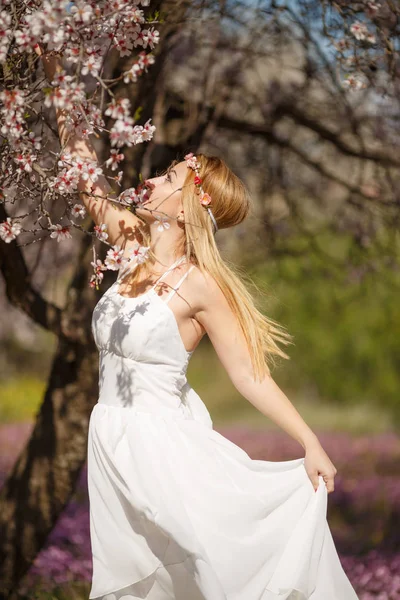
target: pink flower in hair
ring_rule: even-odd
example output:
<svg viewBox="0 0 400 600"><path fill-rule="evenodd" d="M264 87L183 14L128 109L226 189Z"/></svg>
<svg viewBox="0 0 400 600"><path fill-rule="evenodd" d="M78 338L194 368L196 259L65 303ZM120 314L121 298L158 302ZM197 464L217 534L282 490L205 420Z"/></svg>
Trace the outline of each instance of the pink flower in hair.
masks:
<svg viewBox="0 0 400 600"><path fill-rule="evenodd" d="M211 197L208 193L204 193L201 197L200 199L200 203L204 206L206 206L210 204L211 202Z"/></svg>
<svg viewBox="0 0 400 600"><path fill-rule="evenodd" d="M197 159L193 154L194 153L189 153L184 157L187 162L187 166L195 170L198 168Z"/></svg>

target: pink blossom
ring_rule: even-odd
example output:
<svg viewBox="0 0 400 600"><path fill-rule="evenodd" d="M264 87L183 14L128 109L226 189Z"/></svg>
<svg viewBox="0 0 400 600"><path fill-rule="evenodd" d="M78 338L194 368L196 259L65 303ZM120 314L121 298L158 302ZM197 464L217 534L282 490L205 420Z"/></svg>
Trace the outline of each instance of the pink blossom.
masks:
<svg viewBox="0 0 400 600"><path fill-rule="evenodd" d="M106 166L111 168L111 170L115 170L118 168L119 164L123 159L124 161L124 154L119 152L117 149L111 149L110 154L110 158L108 158L105 162Z"/></svg>
<svg viewBox="0 0 400 600"><path fill-rule="evenodd" d="M124 118L129 115L131 106L130 100L127 98L121 98L117 99L113 98L108 107L105 111L105 115L111 116L112 119Z"/></svg>
<svg viewBox="0 0 400 600"><path fill-rule="evenodd" d="M150 249L150 247L141 246L138 242L135 242L135 244L130 250L130 260L136 259L136 263L137 262L141 264L147 260Z"/></svg>
<svg viewBox="0 0 400 600"><path fill-rule="evenodd" d="M96 225L94 228L96 235L101 241L106 241L108 237L107 229L107 225L106 224L102 224L100 225Z"/></svg>
<svg viewBox="0 0 400 600"><path fill-rule="evenodd" d="M140 45L145 49L148 45L152 50L159 42L159 32L153 28L145 30L143 30L137 37L135 41L135 47Z"/></svg>
<svg viewBox="0 0 400 600"><path fill-rule="evenodd" d="M354 36L357 40L364 40L368 32L367 26L363 23L357 21L351 25L350 30L350 31Z"/></svg>
<svg viewBox="0 0 400 600"><path fill-rule="evenodd" d="M99 73L101 68L102 62L101 58L99 57L93 56L89 56L84 62L81 73L84 75L91 74L97 76Z"/></svg>
<svg viewBox="0 0 400 600"><path fill-rule="evenodd" d="M140 134L142 138L142 141L148 141L152 139L154 132L156 129L156 127L150 124L151 119L149 119L145 124L141 130Z"/></svg>
<svg viewBox="0 0 400 600"><path fill-rule="evenodd" d="M19 222L14 220L7 216L7 220L0 223L0 238L7 243L9 243L17 237L21 232L21 226Z"/></svg>
<svg viewBox="0 0 400 600"><path fill-rule="evenodd" d="M365 83L361 80L361 78L355 75L349 75L342 83L343 86L357 91L364 88L365 87Z"/></svg>
<svg viewBox="0 0 400 600"><path fill-rule="evenodd" d="M118 172L117 176L114 177L114 179L118 185L121 185L122 180L123 176L123 172L122 170Z"/></svg>
<svg viewBox="0 0 400 600"><path fill-rule="evenodd" d="M106 256L104 263L109 270L119 270L122 265L128 260L123 256L124 250L117 245L109 249Z"/></svg>
<svg viewBox="0 0 400 600"><path fill-rule="evenodd" d="M161 216L157 216L154 221L157 226L157 230L161 232L170 228L170 223L168 222L168 218L160 215Z"/></svg>
<svg viewBox="0 0 400 600"><path fill-rule="evenodd" d="M18 164L21 171L30 172L32 171L32 164L37 158L36 156L27 154L18 154L18 155L14 157L14 161Z"/></svg>
<svg viewBox="0 0 400 600"><path fill-rule="evenodd" d="M49 229L53 230L51 234L50 235L51 238L55 238L58 242L68 239L72 238L70 231L70 226L66 226L61 224L57 224L55 225L50 225Z"/></svg>
<svg viewBox="0 0 400 600"><path fill-rule="evenodd" d="M187 166L195 170L197 169L197 159L192 152L188 154L183 158L187 161Z"/></svg>
<svg viewBox="0 0 400 600"><path fill-rule="evenodd" d="M139 65L139 63L136 63L132 65L132 66L128 71L124 72L124 83L134 82L135 83L140 75L141 75L143 71Z"/></svg>
<svg viewBox="0 0 400 600"><path fill-rule="evenodd" d="M373 18L382 6L381 4L374 1L371 1L367 3L367 5L366 14L371 18Z"/></svg>
<svg viewBox="0 0 400 600"><path fill-rule="evenodd" d="M114 146L120 147L124 145L132 146L134 129L133 126L133 119L130 117L126 117L123 119L117 119L111 129L110 133L110 137L111 145Z"/></svg>
<svg viewBox="0 0 400 600"><path fill-rule="evenodd" d="M72 207L71 211L71 215L77 217L84 218L86 214L86 210L84 206L80 204L76 204Z"/></svg>
<svg viewBox="0 0 400 600"><path fill-rule="evenodd" d="M93 163L86 164L86 168L82 174L82 179L85 180L89 180L93 182L97 181L99 176L103 173L102 169L98 166L96 162L91 162Z"/></svg>
<svg viewBox="0 0 400 600"><path fill-rule="evenodd" d="M33 39L31 35L25 30L18 30L18 29L14 32L15 40L16 44L19 46L21 51L30 52L32 52Z"/></svg>
<svg viewBox="0 0 400 600"><path fill-rule="evenodd" d="M4 62L6 58L9 45L12 39L11 18L10 14L4 10L0 12L0 63Z"/></svg>
<svg viewBox="0 0 400 600"><path fill-rule="evenodd" d="M200 199L200 203L204 206L206 206L210 204L211 202L211 197L208 193L204 193L201 197Z"/></svg>
<svg viewBox="0 0 400 600"><path fill-rule="evenodd" d="M132 205L137 205L142 203L147 197L147 190L143 189L139 191L133 187L125 190L118 196L118 201L123 204Z"/></svg>
<svg viewBox="0 0 400 600"><path fill-rule="evenodd" d="M89 283L90 287L94 288L99 289L99 285L102 281L104 277L103 271L107 268L103 262L99 259L96 259L95 250L93 246L94 259L91 263L92 267L93 265L94 272L91 277Z"/></svg>
<svg viewBox="0 0 400 600"><path fill-rule="evenodd" d="M87 3L77 2L75 0L74 5L71 7L70 11L73 16L75 21L77 24L88 23L92 20L93 16L93 10L91 6Z"/></svg>

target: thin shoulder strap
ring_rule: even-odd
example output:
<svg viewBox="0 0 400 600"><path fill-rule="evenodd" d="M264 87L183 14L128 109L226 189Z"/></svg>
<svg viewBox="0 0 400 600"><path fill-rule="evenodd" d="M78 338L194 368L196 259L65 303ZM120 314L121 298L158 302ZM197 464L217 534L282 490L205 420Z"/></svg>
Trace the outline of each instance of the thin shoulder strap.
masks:
<svg viewBox="0 0 400 600"><path fill-rule="evenodd" d="M164 279L164 277L178 265L186 258L184 254L183 256L179 257L162 275L158 278L154 284L151 289L154 289L158 283Z"/></svg>
<svg viewBox="0 0 400 600"><path fill-rule="evenodd" d="M133 259L130 259L124 264L120 267L116 281L118 282L129 272L133 271L137 267L139 263ZM186 256L181 256L163 273L152 287L155 287L159 281L163 279L166 275L169 272L183 260Z"/></svg>
<svg viewBox="0 0 400 600"><path fill-rule="evenodd" d="M191 266L184 274L171 291L167 297L165 301L167 304L179 288L182 283L187 276L194 267L194 265L191 265Z"/></svg>

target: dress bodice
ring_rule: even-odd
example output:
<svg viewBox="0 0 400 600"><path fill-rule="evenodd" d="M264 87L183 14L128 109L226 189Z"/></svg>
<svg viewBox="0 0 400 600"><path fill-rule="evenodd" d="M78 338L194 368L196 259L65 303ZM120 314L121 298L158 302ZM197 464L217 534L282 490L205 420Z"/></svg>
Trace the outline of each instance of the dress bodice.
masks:
<svg viewBox="0 0 400 600"><path fill-rule="evenodd" d="M125 297L119 291L120 282L125 272L120 273L116 281L104 294L94 308L92 318L92 330L95 342L99 351L99 402L115 405L146 410L160 406L172 410L180 408L184 394L188 387L186 377L186 372L191 353L187 351L183 343L175 316L168 302L193 267L189 268L174 287L166 300L157 294L155 287L162 278L186 258L182 256L170 266L151 289L137 297Z"/></svg>

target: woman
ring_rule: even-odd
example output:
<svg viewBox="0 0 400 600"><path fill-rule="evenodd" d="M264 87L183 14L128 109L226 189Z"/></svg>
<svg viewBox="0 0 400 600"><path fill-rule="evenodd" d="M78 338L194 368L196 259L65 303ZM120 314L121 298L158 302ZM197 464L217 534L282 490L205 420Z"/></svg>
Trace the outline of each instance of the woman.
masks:
<svg viewBox="0 0 400 600"><path fill-rule="evenodd" d="M173 163L164 175L147 180L148 199L132 213L120 206L116 211L105 197L110 189L104 177L99 180L94 190L97 200L87 195L89 183L79 181L82 199L97 225L106 224L110 243L122 247L127 257L139 242L150 247L150 257L143 264L132 258L93 310L92 331L100 353L99 400L91 412L88 441L88 478L93 575L89 598L100 600L301 600L353 600L358 598L341 566L326 519L327 496L334 488L335 468L316 436L269 374L268 362L275 356L286 356L279 344L289 341L284 329L258 312L242 281L223 262L214 239L215 231L241 223L249 211L249 198L243 185L220 158L188 155L181 162ZM244 397L302 445L306 456L283 462L252 460L243 450L215 431L207 408L185 379L189 359L204 334L208 335L233 384ZM71 140L67 149L74 155L96 157L90 142ZM51 80L58 61L43 57L47 77ZM57 113L61 142L65 142L63 113Z"/></svg>

